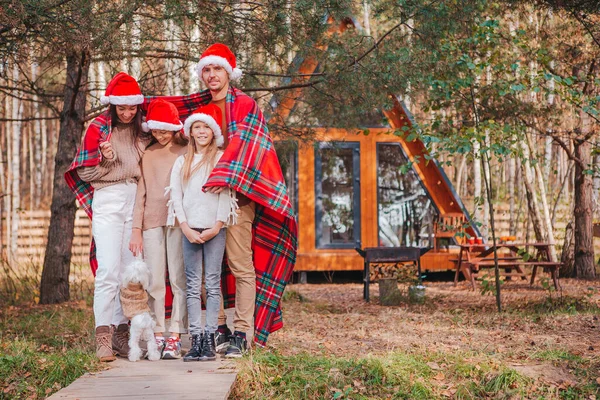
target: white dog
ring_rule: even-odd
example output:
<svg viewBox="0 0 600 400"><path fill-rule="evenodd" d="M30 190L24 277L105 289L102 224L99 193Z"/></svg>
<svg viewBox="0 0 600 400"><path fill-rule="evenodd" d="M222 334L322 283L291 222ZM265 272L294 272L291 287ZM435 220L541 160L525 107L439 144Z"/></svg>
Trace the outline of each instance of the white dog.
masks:
<svg viewBox="0 0 600 400"><path fill-rule="evenodd" d="M154 335L154 328L156 324L150 313L150 309L148 305L148 295L146 291L149 285L150 279L150 272L147 266L141 257L137 257L132 263L128 265L124 271L120 293L120 298L123 311L125 316L131 320L130 336L128 344L130 348L128 356L129 360L133 362L139 360L143 353L139 345L139 340L145 340L147 343L148 359L154 361L160 359L160 355Z"/></svg>

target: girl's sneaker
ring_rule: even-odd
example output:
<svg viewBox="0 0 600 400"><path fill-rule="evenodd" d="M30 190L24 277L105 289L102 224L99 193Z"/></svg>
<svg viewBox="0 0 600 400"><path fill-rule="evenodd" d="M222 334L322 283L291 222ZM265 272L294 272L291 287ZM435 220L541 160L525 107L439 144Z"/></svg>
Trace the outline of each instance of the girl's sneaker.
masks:
<svg viewBox="0 0 600 400"><path fill-rule="evenodd" d="M161 336L159 337L155 337L156 345L157 343L157 348L160 354L161 354L161 359L165 345L165 338Z"/></svg>
<svg viewBox="0 0 600 400"><path fill-rule="evenodd" d="M183 358L183 362L200 361L201 351L202 336L197 334L191 334L191 347L189 351L185 355Z"/></svg>
<svg viewBox="0 0 600 400"><path fill-rule="evenodd" d="M162 359L177 359L181 358L181 343L180 338L174 337L169 337L166 341L164 349L162 355Z"/></svg>
<svg viewBox="0 0 600 400"><path fill-rule="evenodd" d="M200 361L211 361L216 360L215 337L215 335L213 334L204 333L201 343L201 348Z"/></svg>

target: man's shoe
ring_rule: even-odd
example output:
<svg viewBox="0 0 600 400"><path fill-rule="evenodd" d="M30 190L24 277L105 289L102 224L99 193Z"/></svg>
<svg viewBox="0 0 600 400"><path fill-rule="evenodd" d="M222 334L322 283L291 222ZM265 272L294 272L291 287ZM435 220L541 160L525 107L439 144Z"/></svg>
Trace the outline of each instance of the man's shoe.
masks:
<svg viewBox="0 0 600 400"><path fill-rule="evenodd" d="M169 337L166 342L162 356L163 359L177 359L181 358L181 342L179 338Z"/></svg>
<svg viewBox="0 0 600 400"><path fill-rule="evenodd" d="M218 329L215 334L216 348L216 352L220 354L225 354L226 351L230 343L230 341L232 334L231 330L228 327L225 332L220 332Z"/></svg>
<svg viewBox="0 0 600 400"><path fill-rule="evenodd" d="M112 335L112 327L108 326L98 326L95 331L96 353L97 358L102 362L110 362L115 360L116 358L113 353L111 345Z"/></svg>
<svg viewBox="0 0 600 400"><path fill-rule="evenodd" d="M184 355L183 360L185 362L196 361L200 361L201 352L201 348L200 348L202 340L202 335L195 334L191 336L191 347L189 351Z"/></svg>
<svg viewBox="0 0 600 400"><path fill-rule="evenodd" d="M128 324L120 324L113 333L112 338L112 349L115 354L121 357L127 358L130 349L128 344L129 336L129 328Z"/></svg>
<svg viewBox="0 0 600 400"><path fill-rule="evenodd" d="M209 334L206 333L203 335L201 349L200 361L211 361L216 360L215 335L214 333Z"/></svg>
<svg viewBox="0 0 600 400"><path fill-rule="evenodd" d="M240 335L235 334L235 335L231 337L230 344L226 351L225 358L241 358L247 350L247 343L246 338Z"/></svg>

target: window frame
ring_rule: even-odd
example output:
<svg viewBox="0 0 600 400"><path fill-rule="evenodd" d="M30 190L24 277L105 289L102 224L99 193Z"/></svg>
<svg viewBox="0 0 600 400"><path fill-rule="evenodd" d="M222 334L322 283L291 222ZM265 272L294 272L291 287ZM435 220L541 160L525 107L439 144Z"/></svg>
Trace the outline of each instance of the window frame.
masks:
<svg viewBox="0 0 600 400"><path fill-rule="evenodd" d="M348 249L361 248L361 222L360 169L360 142L351 142L332 141L328 142L319 142L315 143L315 157L314 161L315 181L314 189L315 197L315 245L317 249ZM353 199L352 203L353 209L353 241L350 243L322 243L323 236L322 231L322 219L324 214L322 203L322 163L321 150L326 149L352 149L352 159L353 169L352 173L353 191Z"/></svg>

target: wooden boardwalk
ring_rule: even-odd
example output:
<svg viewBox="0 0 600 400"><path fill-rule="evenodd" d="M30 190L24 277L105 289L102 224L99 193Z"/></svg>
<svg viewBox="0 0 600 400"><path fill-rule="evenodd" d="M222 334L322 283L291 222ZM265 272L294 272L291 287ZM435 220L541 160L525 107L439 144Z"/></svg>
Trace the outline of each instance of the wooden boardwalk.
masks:
<svg viewBox="0 0 600 400"><path fill-rule="evenodd" d="M236 377L235 363L230 361L223 361L219 358L212 362L184 362L180 360L165 360L153 361L143 360L133 363L119 357L115 362L109 363L109 369L98 373L84 375L67 387L49 397L50 400L65 399L73 400L80 399L168 399L223 400L227 399Z"/></svg>

